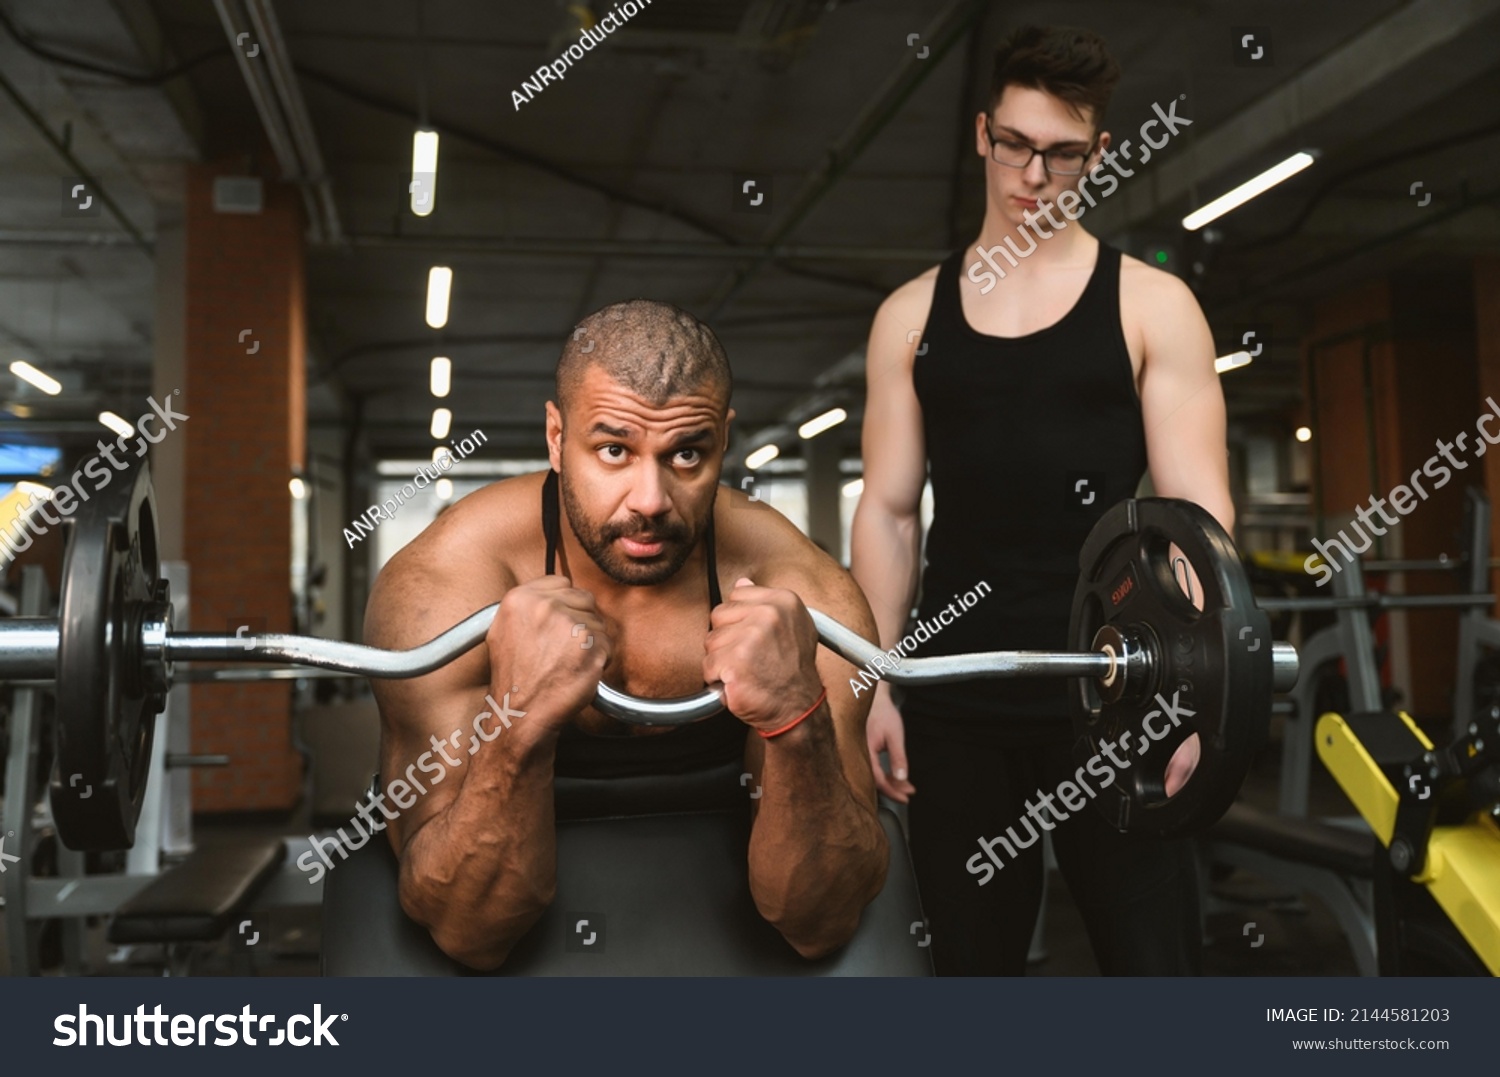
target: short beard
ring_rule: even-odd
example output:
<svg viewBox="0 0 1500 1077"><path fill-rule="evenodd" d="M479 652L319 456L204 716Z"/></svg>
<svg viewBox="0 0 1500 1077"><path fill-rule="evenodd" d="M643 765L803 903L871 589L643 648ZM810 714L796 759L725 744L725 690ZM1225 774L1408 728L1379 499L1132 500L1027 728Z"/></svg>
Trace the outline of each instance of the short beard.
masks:
<svg viewBox="0 0 1500 1077"><path fill-rule="evenodd" d="M663 520L653 521L637 513L624 523L606 522L597 526L587 517L567 479L565 472L559 471L561 498L568 522L583 548L599 568L612 580L625 586L654 586L671 578L681 569L696 547L704 529L688 523L674 523ZM662 553L645 561L631 558L621 552L615 544L620 537L643 535L664 543Z"/></svg>

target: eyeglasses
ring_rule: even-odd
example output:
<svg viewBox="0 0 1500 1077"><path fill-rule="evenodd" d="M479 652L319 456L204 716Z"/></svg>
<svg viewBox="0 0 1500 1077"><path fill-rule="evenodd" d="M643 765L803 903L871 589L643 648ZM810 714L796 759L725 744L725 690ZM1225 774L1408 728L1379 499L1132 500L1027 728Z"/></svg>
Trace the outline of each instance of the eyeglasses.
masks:
<svg viewBox="0 0 1500 1077"><path fill-rule="evenodd" d="M1072 148L1040 150L1027 144L1005 139L996 139L986 124L985 132L990 144L990 157L998 164L1011 168L1026 169L1036 155L1042 156L1045 170L1051 175L1075 176L1081 173L1089 156L1094 150L1097 136L1084 151Z"/></svg>

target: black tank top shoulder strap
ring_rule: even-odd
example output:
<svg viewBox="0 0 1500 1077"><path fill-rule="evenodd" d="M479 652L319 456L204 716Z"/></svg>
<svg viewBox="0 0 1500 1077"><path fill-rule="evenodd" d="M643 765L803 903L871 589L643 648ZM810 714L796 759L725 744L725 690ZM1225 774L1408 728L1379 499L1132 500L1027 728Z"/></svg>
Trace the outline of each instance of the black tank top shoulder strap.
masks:
<svg viewBox="0 0 1500 1077"><path fill-rule="evenodd" d="M962 312L960 290L960 272L966 248L959 248L941 263L935 283L935 288L929 317L940 317L945 321L951 322L955 317L962 321Z"/></svg>
<svg viewBox="0 0 1500 1077"><path fill-rule="evenodd" d="M545 559L545 574L550 575L555 573L556 552L560 534L560 500L559 475L555 470L548 470L542 489L541 517L546 546ZM710 607L715 608L722 600L717 573L713 515L711 511L705 531L706 553Z"/></svg>
<svg viewBox="0 0 1500 1077"><path fill-rule="evenodd" d="M1093 303L1103 302L1113 308L1117 308L1119 303L1119 283L1122 260L1122 251L1099 239L1095 268L1086 287L1084 296L1079 301L1080 306L1086 301Z"/></svg>
<svg viewBox="0 0 1500 1077"><path fill-rule="evenodd" d="M541 518L546 546L545 555L545 575L555 574L556 551L559 539L559 478L557 472L549 469L543 484L541 498Z"/></svg>
<svg viewBox="0 0 1500 1077"><path fill-rule="evenodd" d="M711 610L721 604L722 600L717 573L713 507L710 512L705 530L706 558L710 604Z"/></svg>

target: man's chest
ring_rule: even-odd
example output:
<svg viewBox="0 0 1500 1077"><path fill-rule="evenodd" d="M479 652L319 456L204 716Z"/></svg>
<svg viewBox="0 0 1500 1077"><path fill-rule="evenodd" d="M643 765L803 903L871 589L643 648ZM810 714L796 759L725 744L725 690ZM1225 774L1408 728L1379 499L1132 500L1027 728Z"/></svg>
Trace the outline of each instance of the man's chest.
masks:
<svg viewBox="0 0 1500 1077"><path fill-rule="evenodd" d="M978 288L966 289L963 299L964 317L976 331L989 336L1004 338L1022 338L1041 332L1061 322L1079 302L1088 284L1090 270L1084 266L1076 269L1062 269L1026 277L1012 276L988 294L982 294Z"/></svg>
<svg viewBox="0 0 1500 1077"><path fill-rule="evenodd" d="M618 616L602 608L611 654L604 673L605 682L631 695L653 699L673 698L701 692L706 639L710 629L710 615L706 602L689 609L661 609L646 615L635 613ZM584 731L604 735L651 735L665 730L625 725L605 716L590 706L578 715L574 724ZM580 646L592 646L596 642L580 635Z"/></svg>

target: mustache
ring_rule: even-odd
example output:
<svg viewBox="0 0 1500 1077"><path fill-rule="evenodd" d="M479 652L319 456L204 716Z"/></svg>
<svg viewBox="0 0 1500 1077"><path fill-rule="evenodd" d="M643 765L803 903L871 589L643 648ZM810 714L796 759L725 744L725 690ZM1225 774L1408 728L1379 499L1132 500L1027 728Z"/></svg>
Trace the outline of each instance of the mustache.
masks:
<svg viewBox="0 0 1500 1077"><path fill-rule="evenodd" d="M690 536L686 525L665 520L653 521L637 514L630 521L605 524L600 531L601 538L606 542L612 542L623 537L642 538L646 541L684 541Z"/></svg>

